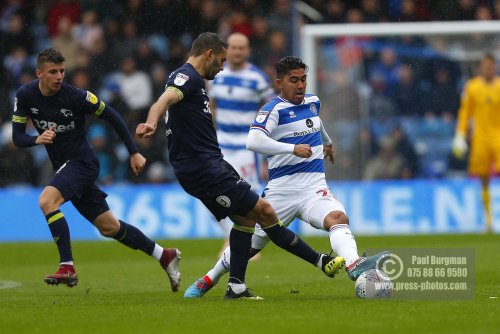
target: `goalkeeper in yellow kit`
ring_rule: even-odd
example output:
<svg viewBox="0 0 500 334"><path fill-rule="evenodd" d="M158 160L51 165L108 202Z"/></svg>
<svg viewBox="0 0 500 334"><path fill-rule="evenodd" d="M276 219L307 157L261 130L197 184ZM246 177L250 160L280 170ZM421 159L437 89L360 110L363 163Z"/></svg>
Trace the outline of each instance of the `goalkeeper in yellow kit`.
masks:
<svg viewBox="0 0 500 334"><path fill-rule="evenodd" d="M496 75L496 59L490 54L486 54L481 60L479 68L479 76L472 78L467 82L462 95L455 134L452 146L454 155L460 158L464 156L468 148L466 137L470 128L470 142L471 146L468 170L469 174L480 177L482 188L482 199L486 218L487 230L492 231L492 219L490 206L489 183L492 173L500 174L500 77Z"/></svg>

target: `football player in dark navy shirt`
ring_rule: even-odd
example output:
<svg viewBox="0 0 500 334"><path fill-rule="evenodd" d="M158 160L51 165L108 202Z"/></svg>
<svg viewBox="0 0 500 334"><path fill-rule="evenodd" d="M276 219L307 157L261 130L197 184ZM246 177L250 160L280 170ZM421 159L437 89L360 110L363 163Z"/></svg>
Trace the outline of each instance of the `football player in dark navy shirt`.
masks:
<svg viewBox="0 0 500 334"><path fill-rule="evenodd" d="M283 226L270 204L250 190L250 186L224 159L219 147L205 88L205 80L213 80L216 74L222 70L225 59L227 44L215 33L206 32L199 35L193 42L190 56L186 63L170 74L165 91L151 107L146 122L137 125L136 134L139 138L151 137L155 132L160 119L166 112L168 144L170 159L179 182L185 191L201 200L218 221L229 216L235 224L230 233L231 261L229 285L224 298L231 299L239 298L262 299L249 292L245 284L245 274L250 254L251 240L254 229L255 222L259 222L271 240L277 245L311 263L319 266L324 270L334 259L317 253L289 229Z"/></svg>
<svg viewBox="0 0 500 334"><path fill-rule="evenodd" d="M139 152L121 116L90 92L70 85L63 81L65 73L64 56L58 51L51 48L39 53L36 73L38 79L18 88L12 120L13 128L13 141L17 146L26 147L37 145L45 145L50 159L56 172L49 185L44 188L39 199L39 205L46 219L60 255L60 265L57 273L44 277L47 284L65 284L70 287L75 286L78 281L73 262L69 229L64 215L59 209L63 203L70 201L85 218L96 226L103 236L113 238L133 249L139 249L156 258L167 273L170 280L172 290L177 292L180 276L178 265L181 256L179 250L174 248L164 249L146 236L137 228L113 217L106 200L107 195L95 184L99 173L99 163L85 136L84 127L86 115L93 115L109 122L126 145L130 155L131 168L136 175L143 169L146 160ZM28 117L32 121L39 135L33 136L25 133Z"/></svg>

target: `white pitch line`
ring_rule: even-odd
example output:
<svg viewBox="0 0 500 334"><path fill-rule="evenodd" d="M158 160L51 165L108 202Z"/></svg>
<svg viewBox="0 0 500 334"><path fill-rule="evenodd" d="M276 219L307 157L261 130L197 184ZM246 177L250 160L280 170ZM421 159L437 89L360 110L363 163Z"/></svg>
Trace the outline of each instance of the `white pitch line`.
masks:
<svg viewBox="0 0 500 334"><path fill-rule="evenodd" d="M0 289L10 289L18 287L22 285L20 282L13 281L1 280L0 281Z"/></svg>

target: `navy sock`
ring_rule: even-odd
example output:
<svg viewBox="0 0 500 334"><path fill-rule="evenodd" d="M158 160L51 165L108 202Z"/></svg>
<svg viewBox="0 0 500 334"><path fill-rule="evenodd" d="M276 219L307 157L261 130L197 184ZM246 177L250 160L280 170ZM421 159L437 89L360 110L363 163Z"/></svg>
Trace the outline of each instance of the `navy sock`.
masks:
<svg viewBox="0 0 500 334"><path fill-rule="evenodd" d="M66 220L63 214L59 209L50 213L45 217L47 221L48 225L54 241L57 245L60 258L60 262L66 262L73 261L71 246L70 231Z"/></svg>
<svg viewBox="0 0 500 334"><path fill-rule="evenodd" d="M251 241L254 228L249 228L238 226L236 226L231 229L229 238L230 242L230 248L231 252L230 259L230 272L229 283L245 283L245 276L248 263L250 256Z"/></svg>
<svg viewBox="0 0 500 334"><path fill-rule="evenodd" d="M120 224L120 228L117 234L113 238L126 246L135 250L139 249L149 255L152 254L155 246L155 242L148 238L144 233L134 226L119 220Z"/></svg>
<svg viewBox="0 0 500 334"><path fill-rule="evenodd" d="M316 264L320 257L320 254L315 251L307 244L301 239L293 232L279 222L279 223L263 229L264 230L272 242L273 242L278 246L295 255L314 265Z"/></svg>

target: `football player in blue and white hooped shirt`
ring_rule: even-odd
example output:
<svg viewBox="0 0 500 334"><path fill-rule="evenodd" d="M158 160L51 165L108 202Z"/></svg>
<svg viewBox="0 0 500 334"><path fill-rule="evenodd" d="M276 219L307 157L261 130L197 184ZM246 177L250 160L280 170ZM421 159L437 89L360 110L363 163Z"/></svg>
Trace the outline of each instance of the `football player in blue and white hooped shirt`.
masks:
<svg viewBox="0 0 500 334"><path fill-rule="evenodd" d="M216 125L218 142L225 160L231 164L236 170L251 186L254 191L261 192L260 166L262 162L260 157L254 152L247 150L246 143L250 126L254 120L256 111L266 102L273 98L275 94L267 75L254 65L248 62L250 51L248 38L240 33L234 33L228 37L227 61L222 72L217 74L211 85L208 87L211 109ZM225 218L218 223L228 237L230 230L230 226ZM227 246L226 242L223 249Z"/></svg>
<svg viewBox="0 0 500 334"><path fill-rule="evenodd" d="M257 114L249 132L247 148L255 152L267 155L269 164L269 181L262 195L273 207L286 227L297 217L316 228L328 231L331 247L338 256L334 259L343 265L345 259L348 275L351 280L356 280L362 272L382 264L389 254L385 252L368 257L359 257L356 243L349 227L349 221L342 203L335 198L328 187L324 171L324 157L333 163L333 145L322 124L320 117L320 102L318 96L306 94L307 78L307 67L300 58L289 56L281 59L276 65L277 76L276 83L280 92L278 96L263 106ZM230 250L228 246L213 269L188 288L189 297L201 297L211 288L230 267ZM257 254L268 242L268 237L257 224L252 240L251 255ZM199 282L212 283L202 286Z"/></svg>

